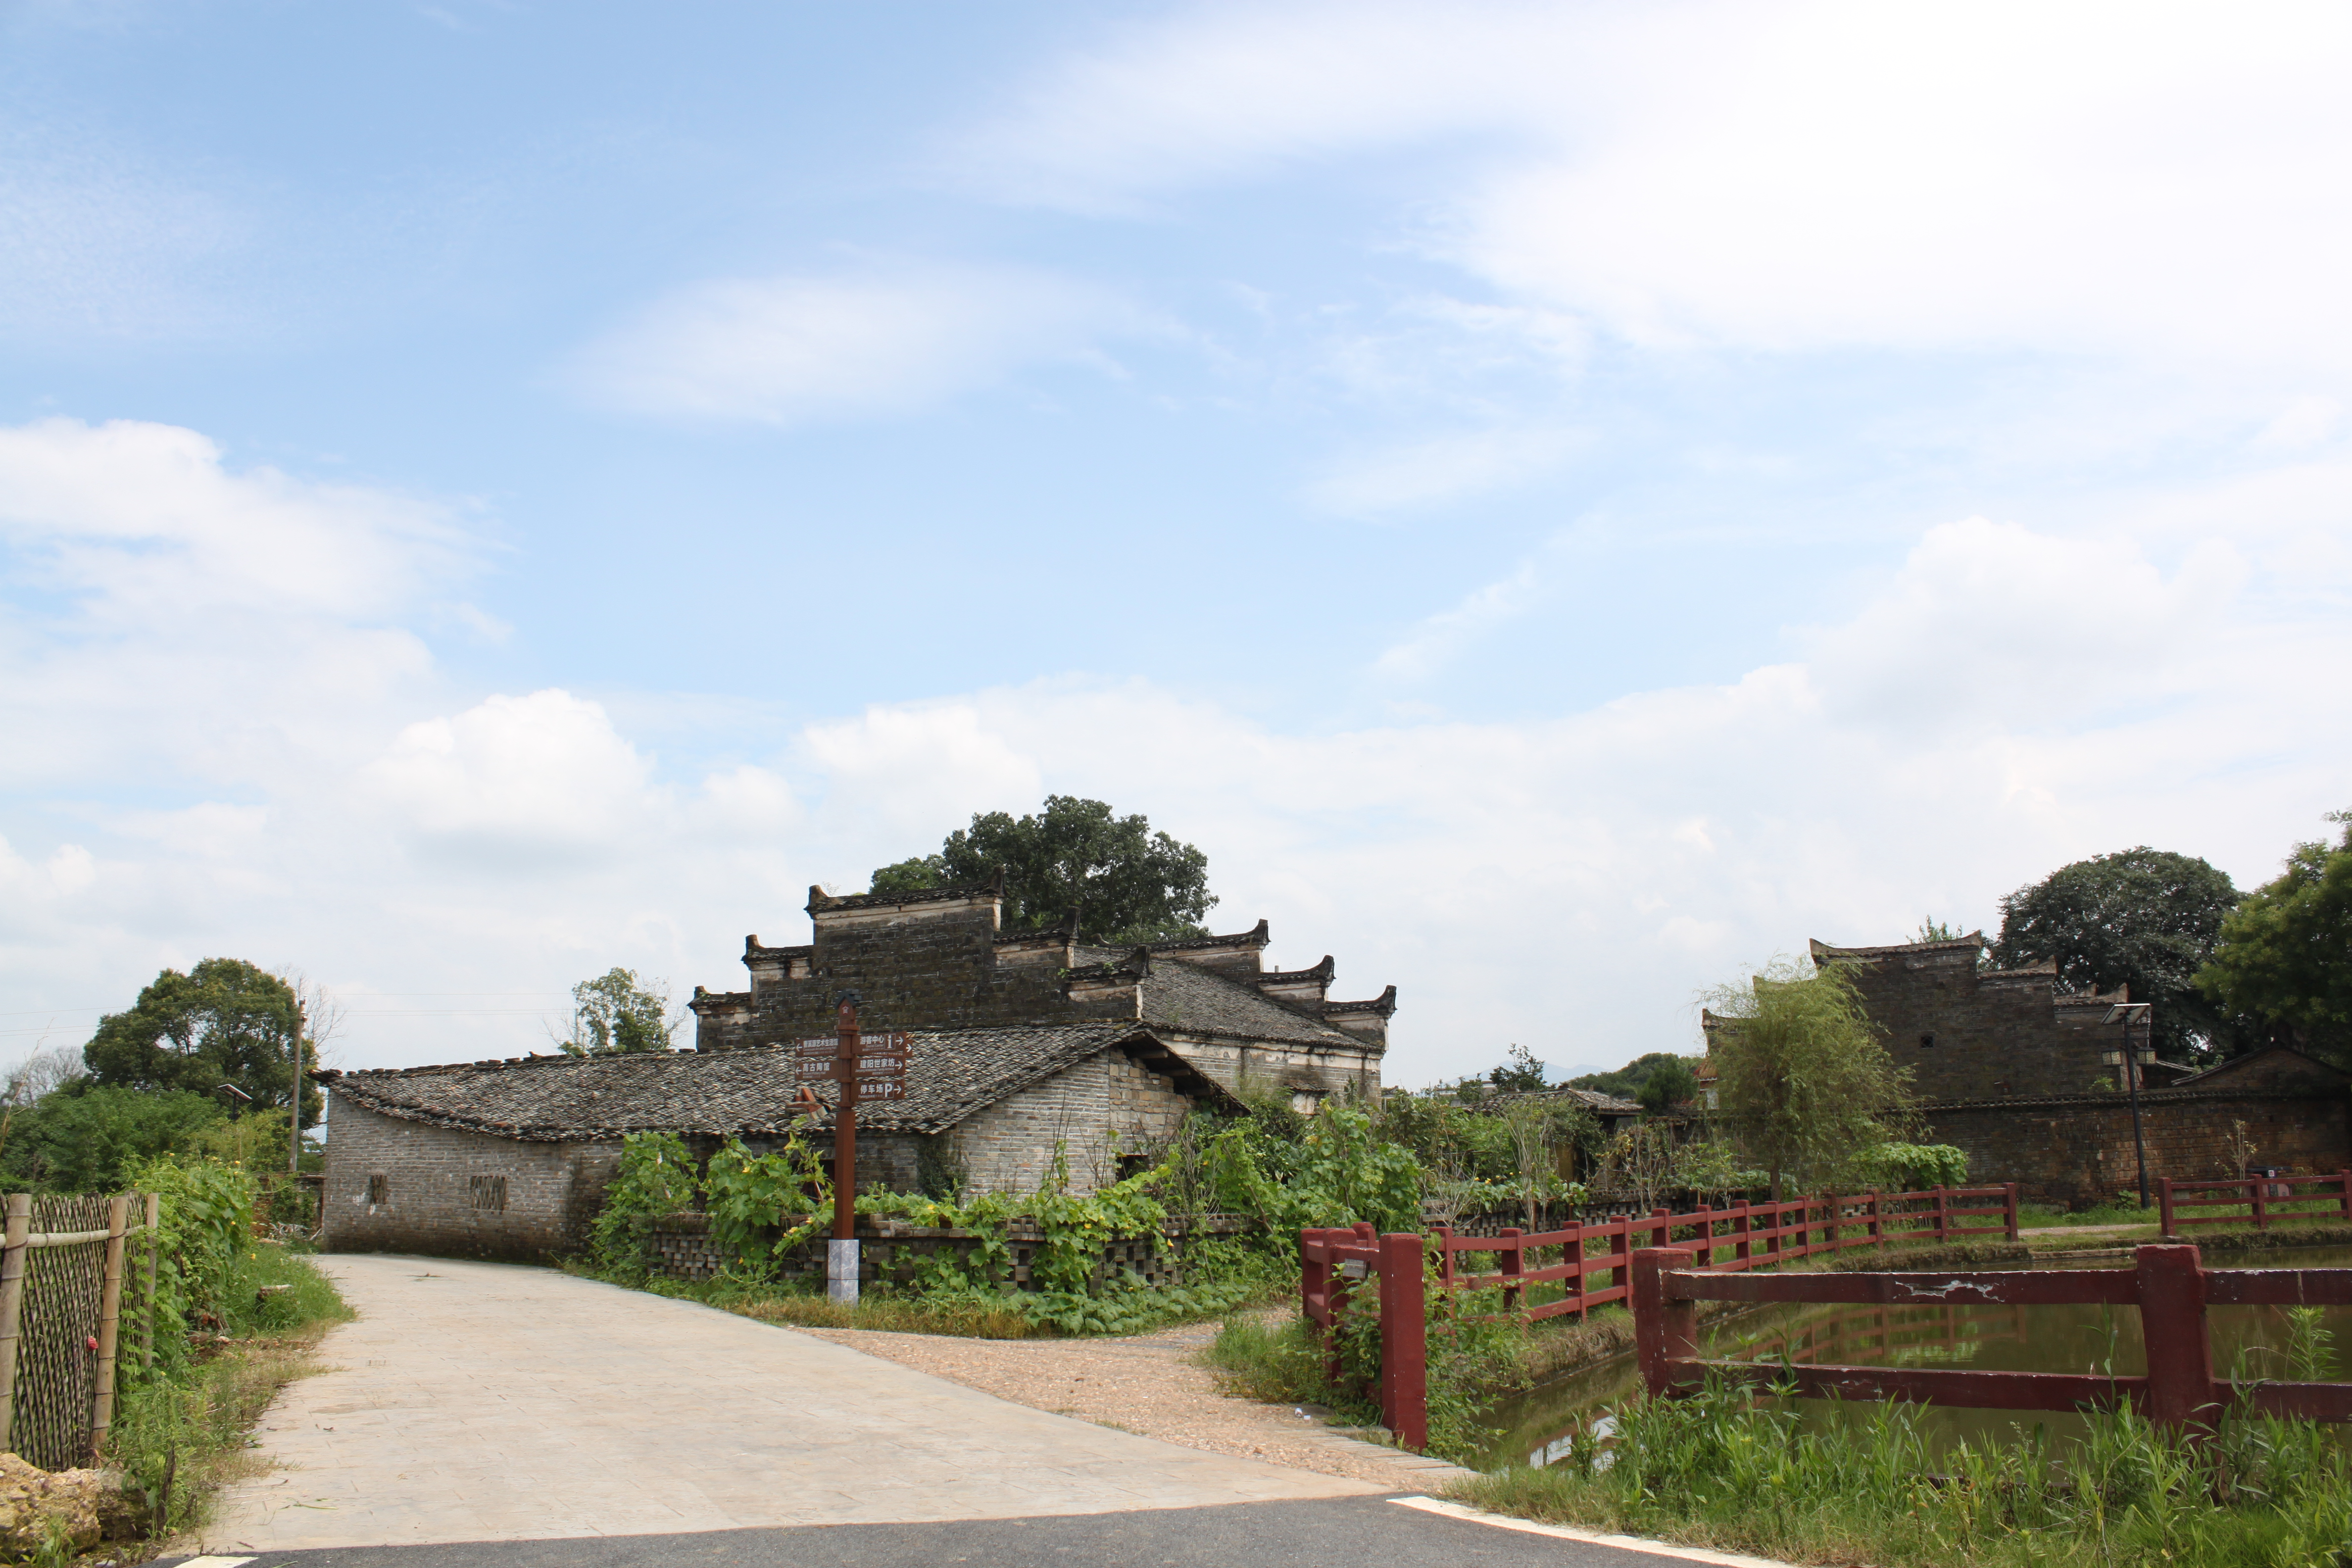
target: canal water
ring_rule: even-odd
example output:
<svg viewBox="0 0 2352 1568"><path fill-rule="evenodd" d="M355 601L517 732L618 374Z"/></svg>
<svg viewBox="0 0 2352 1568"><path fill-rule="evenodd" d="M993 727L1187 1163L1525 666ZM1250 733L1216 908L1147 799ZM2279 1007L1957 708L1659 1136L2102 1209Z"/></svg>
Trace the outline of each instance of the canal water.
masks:
<svg viewBox="0 0 2352 1568"><path fill-rule="evenodd" d="M1958 1368L2001 1371L2145 1373L2137 1310L2094 1306L1779 1306L1752 1310L1717 1320L1701 1330L1701 1354L1710 1359ZM1489 1419L1503 1434L1481 1455L1481 1468L1545 1463L1566 1453L1570 1439L1638 1392L1639 1378L1630 1353L1581 1370L1503 1405ZM2210 1308L2209 1317L2217 1376L2289 1379L2290 1325L2285 1309L2272 1307ZM2004 1439L2039 1424L2060 1441L2083 1429L2080 1416L1927 1406L1920 1428L1940 1446ZM2352 1309L2325 1309L2319 1321L2334 1338L2318 1363L2321 1379L2342 1381L2352 1375ZM2352 1248L2293 1248L2260 1253L2259 1268L2352 1268ZM2075 1261L2051 1260L2024 1268L2128 1267L2127 1255ZM1828 1402L1802 1401L1814 1419L1828 1416Z"/></svg>

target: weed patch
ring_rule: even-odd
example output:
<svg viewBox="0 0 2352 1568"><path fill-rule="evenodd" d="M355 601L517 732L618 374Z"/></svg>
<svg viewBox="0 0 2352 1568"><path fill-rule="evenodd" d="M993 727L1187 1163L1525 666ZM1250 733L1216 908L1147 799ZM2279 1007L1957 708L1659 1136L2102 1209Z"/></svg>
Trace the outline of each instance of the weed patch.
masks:
<svg viewBox="0 0 2352 1568"><path fill-rule="evenodd" d="M2089 1417L2089 1436L2059 1451L2037 1428L2017 1427L2014 1441L1937 1451L1920 1431L1918 1407L1896 1403L1846 1406L1827 1422L1802 1420L1790 1400L1718 1382L1685 1399L1633 1402L1617 1412L1613 1438L1580 1437L1564 1460L1544 1469L1519 1468L1453 1484L1448 1496L1493 1511L1809 1563L1867 1563L1895 1568L2335 1568L2352 1537L2352 1466L2341 1443L2315 1425L2233 1412L2215 1441L2200 1446L2166 1433L2128 1410Z"/></svg>

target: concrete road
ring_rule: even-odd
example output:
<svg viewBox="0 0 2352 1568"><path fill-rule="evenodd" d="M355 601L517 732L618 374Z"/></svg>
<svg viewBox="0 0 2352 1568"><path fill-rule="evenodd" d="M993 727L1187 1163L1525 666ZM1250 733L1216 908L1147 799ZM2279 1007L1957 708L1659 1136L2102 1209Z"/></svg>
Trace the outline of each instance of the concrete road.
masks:
<svg viewBox="0 0 2352 1568"><path fill-rule="evenodd" d="M1755 1559L1668 1548L1635 1549L1549 1533L1522 1532L1432 1513L1375 1497L1085 1516L772 1530L579 1540L278 1552L223 1560L252 1568L1324 1568L1332 1563L1370 1563L1384 1568L1665 1568L1676 1560L1742 1568L1776 1568Z"/></svg>
<svg viewBox="0 0 2352 1568"><path fill-rule="evenodd" d="M1017 1405L824 1341L708 1309L531 1268L394 1257L338 1255L320 1259L361 1316L322 1342L328 1372L291 1384L263 1418L258 1436L272 1470L224 1492L202 1549L223 1554L440 1543L566 1540L566 1562L586 1562L581 1537L674 1537L766 1527L1002 1520L1372 1495L1372 1484L1202 1452Z"/></svg>

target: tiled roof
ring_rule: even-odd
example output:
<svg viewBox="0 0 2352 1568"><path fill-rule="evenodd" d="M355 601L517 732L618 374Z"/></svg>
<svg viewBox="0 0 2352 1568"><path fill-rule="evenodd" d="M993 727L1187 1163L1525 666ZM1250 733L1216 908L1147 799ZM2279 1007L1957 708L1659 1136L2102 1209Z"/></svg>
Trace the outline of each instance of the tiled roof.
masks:
<svg viewBox="0 0 2352 1568"><path fill-rule="evenodd" d="M1139 981L1142 1021L1177 1033L1229 1036L1310 1046L1342 1047L1356 1053L1366 1049L1366 1041L1332 1028L1297 1008L1264 994L1248 984L1197 964L1177 960L1154 961ZM1080 964L1107 963L1118 970L1133 958L1132 952L1081 946L1076 955Z"/></svg>
<svg viewBox="0 0 2352 1568"><path fill-rule="evenodd" d="M1475 1103L1481 1109L1495 1108L1520 1101L1570 1101L1581 1104L1598 1114L1612 1116L1629 1116L1642 1113L1643 1109L1638 1102L1599 1091L1561 1085L1549 1087L1540 1090L1525 1090L1486 1096Z"/></svg>
<svg viewBox="0 0 2352 1568"><path fill-rule="evenodd" d="M688 1051L590 1057L551 1056L444 1066L320 1073L320 1079L361 1107L394 1118L540 1142L615 1137L626 1132L657 1130L719 1135L782 1133L792 1126L798 1087L794 1046L708 1053ZM861 1103L858 1121L866 1129L932 1133L1105 1049L1122 1047L1166 1056L1150 1032L1131 1023L1091 1023L914 1034L904 1100ZM1184 1088L1196 1098L1224 1098L1212 1084L1189 1076ZM835 1090L830 1083L812 1086L827 1105Z"/></svg>

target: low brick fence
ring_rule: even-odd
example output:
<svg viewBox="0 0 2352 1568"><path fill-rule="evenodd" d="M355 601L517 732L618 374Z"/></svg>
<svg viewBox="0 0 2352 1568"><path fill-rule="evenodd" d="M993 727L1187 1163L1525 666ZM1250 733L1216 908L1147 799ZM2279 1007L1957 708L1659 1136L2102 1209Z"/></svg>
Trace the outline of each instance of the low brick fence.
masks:
<svg viewBox="0 0 2352 1568"><path fill-rule="evenodd" d="M1129 1268L1153 1288L1183 1283L1187 1253L1195 1240L1255 1232L1260 1222L1245 1215L1211 1215L1171 1221L1160 1234L1114 1238L1105 1243L1093 1277L1098 1281ZM856 1226L863 1283L910 1282L921 1267L946 1251L963 1262L986 1238L970 1230L919 1226L888 1218L859 1216ZM715 1276L728 1261L709 1237L707 1215L697 1213L671 1215L654 1225L650 1246L664 1273L678 1279L701 1279ZM1002 1237L1012 1255L1010 1284L1021 1290L1037 1289L1031 1266L1046 1239L1038 1228L1015 1221L1006 1226ZM819 1237L786 1253L780 1272L785 1279L823 1280L825 1271L824 1238Z"/></svg>

